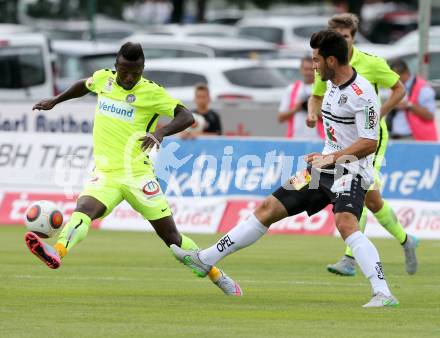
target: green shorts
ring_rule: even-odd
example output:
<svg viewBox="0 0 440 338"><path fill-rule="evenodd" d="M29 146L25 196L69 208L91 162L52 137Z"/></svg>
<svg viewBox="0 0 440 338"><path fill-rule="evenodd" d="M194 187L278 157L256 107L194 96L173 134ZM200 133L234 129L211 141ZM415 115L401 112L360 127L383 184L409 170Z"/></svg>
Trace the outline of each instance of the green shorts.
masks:
<svg viewBox="0 0 440 338"><path fill-rule="evenodd" d="M125 200L130 204L132 208L142 215L147 220L154 220L169 216L172 214L168 203L154 174L150 173L146 173L134 175L130 178L123 174L119 173L102 172L95 169L90 179L80 197L85 196L92 196L106 206L105 214L101 217L107 216L121 202Z"/></svg>
<svg viewBox="0 0 440 338"><path fill-rule="evenodd" d="M386 122L383 117L380 121L379 135L377 147L374 158L373 164L375 171L375 183L371 186L369 190L380 188L381 184L380 172L385 156L387 146L389 137Z"/></svg>

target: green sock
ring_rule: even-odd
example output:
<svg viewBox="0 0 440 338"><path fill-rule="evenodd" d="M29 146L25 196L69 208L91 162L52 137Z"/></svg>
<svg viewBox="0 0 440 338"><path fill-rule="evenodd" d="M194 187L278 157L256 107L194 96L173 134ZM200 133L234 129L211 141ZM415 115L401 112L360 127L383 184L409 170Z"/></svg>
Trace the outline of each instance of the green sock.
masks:
<svg viewBox="0 0 440 338"><path fill-rule="evenodd" d="M365 207L364 206L359 222L359 227L362 233L364 233L366 225L367 213L368 209ZM352 252L349 246L346 247L345 255L350 257L354 257Z"/></svg>
<svg viewBox="0 0 440 338"><path fill-rule="evenodd" d="M377 212L374 215L379 223L392 235L398 240L401 244L405 242L406 238L406 233L402 226L398 220L393 210L390 206L387 201L384 201L383 207Z"/></svg>
<svg viewBox="0 0 440 338"><path fill-rule="evenodd" d="M91 221L90 217L83 213L79 212L73 212L69 221L64 227L58 238L57 243L61 244L69 251L77 244L83 240L87 235L88 231L90 227Z"/></svg>
<svg viewBox="0 0 440 338"><path fill-rule="evenodd" d="M181 248L185 250L195 250L199 248L195 242L190 238L182 234L181 235L182 239Z"/></svg>

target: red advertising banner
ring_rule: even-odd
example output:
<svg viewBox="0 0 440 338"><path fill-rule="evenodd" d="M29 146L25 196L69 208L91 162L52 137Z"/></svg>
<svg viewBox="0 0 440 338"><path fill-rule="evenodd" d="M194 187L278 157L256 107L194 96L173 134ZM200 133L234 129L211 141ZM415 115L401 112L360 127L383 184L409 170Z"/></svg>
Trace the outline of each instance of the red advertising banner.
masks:
<svg viewBox="0 0 440 338"><path fill-rule="evenodd" d="M333 235L335 230L334 219L331 205L330 205L318 213L310 217L305 213L286 218L273 224L270 228L269 232L279 234L292 234L315 235ZM263 201L259 200L231 200L228 203L218 230L220 232L227 232L241 221L246 219L251 212Z"/></svg>

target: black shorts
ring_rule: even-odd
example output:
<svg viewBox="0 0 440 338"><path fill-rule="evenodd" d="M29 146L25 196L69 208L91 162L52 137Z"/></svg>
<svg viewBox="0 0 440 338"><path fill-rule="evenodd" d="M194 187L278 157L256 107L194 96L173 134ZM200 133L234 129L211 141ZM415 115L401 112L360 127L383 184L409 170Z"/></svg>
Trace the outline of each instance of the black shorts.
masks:
<svg viewBox="0 0 440 338"><path fill-rule="evenodd" d="M338 178L339 176L332 174L315 172L310 183L298 190L294 189L288 182L273 193L273 196L281 202L290 216L298 214L304 211L310 216L325 208L329 204L333 204L333 213L346 212L352 213L359 221L364 205L365 195L367 191L362 183L362 178L359 174L352 178L351 183L344 191L334 193L331 189L335 182L335 177Z"/></svg>

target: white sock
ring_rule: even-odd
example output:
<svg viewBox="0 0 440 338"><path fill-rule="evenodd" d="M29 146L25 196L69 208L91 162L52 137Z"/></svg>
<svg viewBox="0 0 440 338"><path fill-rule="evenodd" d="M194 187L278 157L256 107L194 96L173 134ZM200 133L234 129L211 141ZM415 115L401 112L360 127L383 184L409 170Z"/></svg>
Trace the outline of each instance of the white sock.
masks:
<svg viewBox="0 0 440 338"><path fill-rule="evenodd" d="M267 232L268 228L259 222L255 215L251 214L248 219L240 223L224 236L214 245L201 251L199 255L200 260L206 264L213 265L226 256L238 250L248 246L255 242Z"/></svg>
<svg viewBox="0 0 440 338"><path fill-rule="evenodd" d="M384 276L378 252L370 240L360 231L356 231L346 238L345 242L351 249L355 258L363 273L370 281L374 294L381 292L388 296L391 294Z"/></svg>

